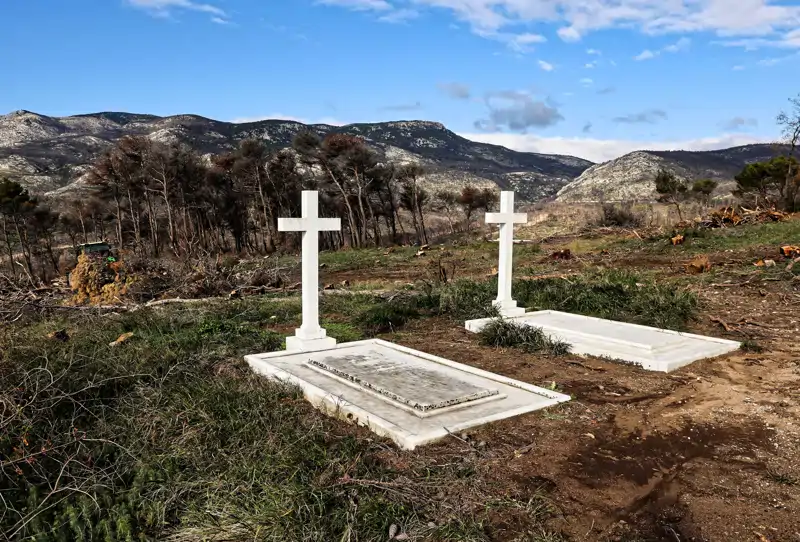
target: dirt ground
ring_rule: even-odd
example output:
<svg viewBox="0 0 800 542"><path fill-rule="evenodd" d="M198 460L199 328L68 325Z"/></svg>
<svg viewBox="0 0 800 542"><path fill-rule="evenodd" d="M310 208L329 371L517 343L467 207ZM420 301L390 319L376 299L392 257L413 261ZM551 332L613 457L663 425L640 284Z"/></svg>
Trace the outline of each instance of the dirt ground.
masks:
<svg viewBox="0 0 800 542"><path fill-rule="evenodd" d="M777 246L758 242L730 244L702 251L710 257L711 272L689 276L683 265L699 252L691 246L670 247L668 242L647 242L642 233L615 230L543 237L528 229L517 234L538 241L538 245L515 245L515 276L565 275L601 268L623 268L694 290L702 301L700 312L689 328L692 332L743 341L759 346L714 359L699 361L669 374L648 372L637 367L589 357L551 357L483 346L456 321L442 317L415 320L385 339L527 382L556 389L572 396L573 400L549 409L497 422L409 453L386 445L379 456L397 471L413 470L415 478L431 466L467 461L483 494L548 503L547 528L574 542L800 542L800 276L781 274L785 261L772 268L754 267L755 260L776 257ZM448 279L488 277L496 265L497 244L459 238L430 248L423 257L414 257L417 248L380 249L356 262L346 254L322 254L321 282L358 291L394 290L415 282L440 279L441 268L446 270ZM558 542L563 539L539 537L520 538L521 527L514 515L498 505L488 526L493 540L504 542ZM552 260L550 253L570 248L571 259ZM293 326L274 329L288 334ZM800 245L800 238L782 241ZM351 429L370 438L366 430ZM449 498L475 498L466 494Z"/></svg>
<svg viewBox="0 0 800 542"><path fill-rule="evenodd" d="M552 250L575 245L576 238L565 237L545 242L540 253L517 256L515 271L534 264L543 272L573 272L596 266L628 267L656 276L684 279L701 297L704 307L689 331L738 340L755 340L763 352L739 353L698 362L669 374L645 372L637 367L582 357L550 358L481 346L458 324L444 319L419 320L390 337L393 341L537 385L555 385L574 399L555 408L487 425L448 441L413 452L386 451L386 461L401 465L472 453L474 466L496 494L546 495L558 512L548 525L576 541L617 541L800 542L800 287L797 280L775 280L751 263L776 248L756 246L710 254L715 275L687 276L682 267L689 257L682 251L648 254L622 249L605 253L595 250L579 251L570 261L542 263ZM385 280L395 284L424 276L432 264L409 260L408 264L326 274L326 282ZM491 273L493 260L484 254L458 255L462 274L478 276ZM497 540L519 540L515 524L499 515L491 524Z"/></svg>

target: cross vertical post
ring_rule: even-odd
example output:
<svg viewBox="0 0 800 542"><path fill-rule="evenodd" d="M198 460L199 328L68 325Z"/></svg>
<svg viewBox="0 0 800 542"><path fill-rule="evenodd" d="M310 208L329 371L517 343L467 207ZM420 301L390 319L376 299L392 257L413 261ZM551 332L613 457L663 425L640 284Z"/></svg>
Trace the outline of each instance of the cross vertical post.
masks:
<svg viewBox="0 0 800 542"><path fill-rule="evenodd" d="M493 305L498 309L501 315L508 317L521 315L525 313L525 309L518 307L512 296L513 245L514 237L514 224L527 223L527 213L514 213L514 191L502 191L500 201L500 213L486 213L486 224L499 224L499 237L498 292L497 298L493 301Z"/></svg>
<svg viewBox="0 0 800 542"><path fill-rule="evenodd" d="M318 214L318 192L303 190L301 198L301 218L278 218L278 230L283 232L294 231L302 231L302 251L301 255L302 277L302 324L295 332L295 336L286 338L287 350L320 350L334 347L336 343L335 339L326 336L326 330L319 326L319 231L336 231L341 229L341 220L337 218L320 218Z"/></svg>

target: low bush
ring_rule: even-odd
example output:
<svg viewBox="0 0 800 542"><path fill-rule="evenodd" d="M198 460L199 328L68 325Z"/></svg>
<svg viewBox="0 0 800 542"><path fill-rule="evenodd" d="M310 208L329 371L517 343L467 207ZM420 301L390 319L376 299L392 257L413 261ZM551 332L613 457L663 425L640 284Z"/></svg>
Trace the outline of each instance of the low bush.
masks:
<svg viewBox="0 0 800 542"><path fill-rule="evenodd" d="M633 228L642 226L644 222L643 216L633 211L631 203L603 203L601 217L597 220L596 225L603 227L609 227L616 226L620 227Z"/></svg>
<svg viewBox="0 0 800 542"><path fill-rule="evenodd" d="M542 329L518 323L513 321L497 318L488 323L479 333L481 343L488 346L497 347L510 347L519 348L529 353L539 352L554 355L564 355L570 353L570 345L565 342L552 339L544 333Z"/></svg>

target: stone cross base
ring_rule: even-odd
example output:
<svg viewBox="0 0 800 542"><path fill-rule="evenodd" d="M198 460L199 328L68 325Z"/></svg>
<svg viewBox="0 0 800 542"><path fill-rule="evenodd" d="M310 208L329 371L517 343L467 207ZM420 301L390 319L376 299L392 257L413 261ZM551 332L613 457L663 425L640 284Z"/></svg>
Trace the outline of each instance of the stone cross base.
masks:
<svg viewBox="0 0 800 542"><path fill-rule="evenodd" d="M337 343L335 339L331 337L311 338L304 338L297 336L290 336L286 338L286 349L290 351L317 351L335 348Z"/></svg>
<svg viewBox="0 0 800 542"><path fill-rule="evenodd" d="M492 303L502 317L512 317L521 316L525 314L526 309L522 307L517 307L517 304L515 300L510 300L502 301L494 300Z"/></svg>

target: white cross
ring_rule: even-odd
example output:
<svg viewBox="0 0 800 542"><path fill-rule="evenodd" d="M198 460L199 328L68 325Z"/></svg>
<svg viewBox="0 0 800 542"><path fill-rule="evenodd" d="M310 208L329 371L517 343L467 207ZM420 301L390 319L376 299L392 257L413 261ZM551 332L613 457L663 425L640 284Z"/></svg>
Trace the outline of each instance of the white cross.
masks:
<svg viewBox="0 0 800 542"><path fill-rule="evenodd" d="M318 234L322 231L337 231L341 229L341 220L337 218L319 218L318 213L318 192L303 190L301 202L301 218L278 218L278 230L283 232L302 231L302 252L301 256L302 276L302 323L300 328L295 330L295 337L287 337L287 350L302 350L325 349L335 346L336 340L326 337L326 332L319 324L319 243Z"/></svg>
<svg viewBox="0 0 800 542"><path fill-rule="evenodd" d="M512 275L514 224L527 223L527 213L514 213L514 191L502 191L500 201L500 213L486 213L485 222L489 224L500 224L499 237L498 291L498 295L492 304L498 308L502 316L512 316L524 314L524 308L518 308L511 295Z"/></svg>

